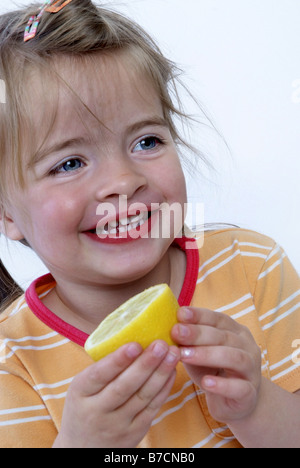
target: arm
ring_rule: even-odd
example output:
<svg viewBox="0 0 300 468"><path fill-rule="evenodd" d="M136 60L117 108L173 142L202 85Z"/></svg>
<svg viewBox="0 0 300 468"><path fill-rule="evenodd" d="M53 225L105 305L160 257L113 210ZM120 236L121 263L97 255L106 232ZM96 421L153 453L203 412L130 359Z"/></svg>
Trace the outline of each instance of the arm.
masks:
<svg viewBox="0 0 300 468"><path fill-rule="evenodd" d="M205 309L181 309L178 316L180 324L173 329L173 339L182 346L182 360L193 381L205 391L208 408L212 417L227 424L240 442L246 447L300 446L299 427L300 421L299 394L292 393L300 390L300 361L295 362L292 357L293 343L298 343L300 326L300 304L299 300L300 286L299 276L280 247L273 244L273 248L261 264L251 261L252 257L244 257L243 270L246 276L253 300L257 322L257 329L252 331L263 348L258 347L250 331L226 315ZM263 370L269 381L261 376L261 352L269 366Z"/></svg>
<svg viewBox="0 0 300 468"><path fill-rule="evenodd" d="M236 322L228 316L205 309L196 308L180 309L178 316L179 322L172 330L173 339L182 346L181 351L182 360L192 380L205 391L208 407L211 414L216 420L226 423L242 445L246 447L300 447L300 396L289 393L261 376L261 353L249 330Z"/></svg>
<svg viewBox="0 0 300 468"><path fill-rule="evenodd" d="M261 384L260 395L255 411L248 417L240 421L234 421L228 424L233 433L243 446L247 448L300 448L300 391L293 394L287 392L271 382L267 379L263 379Z"/></svg>

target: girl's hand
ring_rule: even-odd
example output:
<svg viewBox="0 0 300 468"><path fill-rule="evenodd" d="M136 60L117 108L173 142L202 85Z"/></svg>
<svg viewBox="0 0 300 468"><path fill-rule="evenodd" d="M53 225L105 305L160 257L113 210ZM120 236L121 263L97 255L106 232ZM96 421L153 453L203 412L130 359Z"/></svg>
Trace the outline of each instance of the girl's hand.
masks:
<svg viewBox="0 0 300 468"><path fill-rule="evenodd" d="M126 345L97 363L92 365L74 378L67 394L60 432L55 442L54 447L72 448L76 447L111 448L136 447L148 431L152 421L167 398L174 383L176 373L175 368L180 358L180 351L176 346L169 347L164 341L155 341L144 352L139 344L133 343Z"/></svg>
<svg viewBox="0 0 300 468"><path fill-rule="evenodd" d="M181 308L178 313L179 324L175 325L172 331L172 339L181 346L181 359L192 380L205 391L208 407L211 415L217 420L228 424L232 421L245 418L253 412L257 404L261 382L261 353L249 330L236 322L227 315L205 309L195 308Z"/></svg>

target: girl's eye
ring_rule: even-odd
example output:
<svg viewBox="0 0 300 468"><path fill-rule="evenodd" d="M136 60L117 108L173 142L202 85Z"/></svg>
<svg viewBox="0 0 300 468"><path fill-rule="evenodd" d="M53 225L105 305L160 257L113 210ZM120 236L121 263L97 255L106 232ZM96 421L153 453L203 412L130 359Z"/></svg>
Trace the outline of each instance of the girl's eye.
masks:
<svg viewBox="0 0 300 468"><path fill-rule="evenodd" d="M162 144L162 142L159 138L152 136L144 138L143 138L134 148L133 152L146 151L152 150L154 149L161 144Z"/></svg>
<svg viewBox="0 0 300 468"><path fill-rule="evenodd" d="M83 166L83 162L79 159L78 158L74 158L66 161L55 168L49 173L52 175L64 173L73 172L79 169Z"/></svg>

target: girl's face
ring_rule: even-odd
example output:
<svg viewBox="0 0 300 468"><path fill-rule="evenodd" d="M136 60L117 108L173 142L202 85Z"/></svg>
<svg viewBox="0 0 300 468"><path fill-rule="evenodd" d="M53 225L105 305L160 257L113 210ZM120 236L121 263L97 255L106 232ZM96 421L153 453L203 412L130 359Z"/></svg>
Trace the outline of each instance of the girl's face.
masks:
<svg viewBox="0 0 300 468"><path fill-rule="evenodd" d="M56 279L63 278L73 282L95 284L119 284L140 279L157 266L183 225L183 207L186 200L185 182L175 145L165 119L161 102L149 80L140 73L126 70L126 57L121 55L117 58L99 56L96 62L85 63L75 62L72 67L65 65L63 60L57 61L59 73L71 88L60 85L57 116L50 134L33 160L27 161L27 185L24 191L13 194L13 202L8 210L15 238L25 238L40 257ZM37 102L34 117L36 131L43 136L49 125ZM177 214L166 223L172 227L162 233L159 227L168 217L167 206L175 205ZM38 94L39 83L32 81L32 92ZM139 219L135 220L127 215L139 213L139 207L141 212ZM133 223L141 221L145 223L140 227ZM79 96L81 102L74 95L71 89ZM98 235L94 232L98 225Z"/></svg>

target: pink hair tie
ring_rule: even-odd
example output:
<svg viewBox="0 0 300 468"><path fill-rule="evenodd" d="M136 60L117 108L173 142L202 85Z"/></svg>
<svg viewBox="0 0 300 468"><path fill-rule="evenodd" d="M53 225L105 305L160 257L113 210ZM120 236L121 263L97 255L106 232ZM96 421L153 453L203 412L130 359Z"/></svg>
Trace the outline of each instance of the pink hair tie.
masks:
<svg viewBox="0 0 300 468"><path fill-rule="evenodd" d="M42 6L40 7L39 12L36 16L30 16L29 20L25 29L24 38L24 42L28 41L36 36L38 26L40 22L41 18L45 11L51 13L56 13L58 12L73 0L46 0Z"/></svg>

